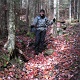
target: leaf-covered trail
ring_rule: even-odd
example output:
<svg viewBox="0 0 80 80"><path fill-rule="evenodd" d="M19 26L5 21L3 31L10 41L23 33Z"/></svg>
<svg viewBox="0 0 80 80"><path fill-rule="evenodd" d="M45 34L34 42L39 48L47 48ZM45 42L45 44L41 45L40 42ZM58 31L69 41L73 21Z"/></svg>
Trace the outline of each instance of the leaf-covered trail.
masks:
<svg viewBox="0 0 80 80"><path fill-rule="evenodd" d="M46 51L46 50L45 50L37 56L34 55L35 52L34 51L32 47L29 47L29 42L30 44L31 40L29 37L17 36L17 38L16 43L19 48L26 54L28 59L29 59L29 61L25 63L22 70L17 67L16 65L11 65L13 66L8 69L5 69L3 73L3 71L0 72L0 75L1 79L6 80L79 80L80 78L80 25L77 25L73 27L72 26L67 29L66 32L68 34L60 36L59 36L56 38L50 37L46 37L47 46L47 50L51 50L49 49L53 50L52 54L47 56L48 55L44 55ZM4 74L5 73L7 74Z"/></svg>

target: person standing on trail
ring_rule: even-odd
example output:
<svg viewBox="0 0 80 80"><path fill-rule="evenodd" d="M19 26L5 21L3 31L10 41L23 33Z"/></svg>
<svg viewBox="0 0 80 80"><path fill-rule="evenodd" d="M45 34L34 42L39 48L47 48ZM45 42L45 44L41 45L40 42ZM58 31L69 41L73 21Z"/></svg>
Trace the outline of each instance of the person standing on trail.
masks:
<svg viewBox="0 0 80 80"><path fill-rule="evenodd" d="M55 21L55 17L53 20L49 21L47 17L45 15L45 10L43 9L41 9L39 15L35 17L35 18L31 26L31 28L35 28L36 29L35 36L35 49L36 55L40 54L38 53L41 52L42 49L44 49L44 45L45 41L46 31L48 26L53 24Z"/></svg>

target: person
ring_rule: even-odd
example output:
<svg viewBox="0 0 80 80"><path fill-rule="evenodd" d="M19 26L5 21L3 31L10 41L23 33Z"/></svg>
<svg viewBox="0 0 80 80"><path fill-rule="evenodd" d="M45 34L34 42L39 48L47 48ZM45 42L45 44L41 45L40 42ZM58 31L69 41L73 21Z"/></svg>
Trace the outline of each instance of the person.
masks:
<svg viewBox="0 0 80 80"><path fill-rule="evenodd" d="M48 26L53 24L55 21L55 17L53 20L49 21L47 17L45 15L45 10L43 9L41 9L39 15L35 17L33 22L31 26L31 28L35 28L36 30L33 29L35 33L35 50L37 56L39 53L39 51L40 53L43 48L44 50L44 45L45 41L46 31Z"/></svg>

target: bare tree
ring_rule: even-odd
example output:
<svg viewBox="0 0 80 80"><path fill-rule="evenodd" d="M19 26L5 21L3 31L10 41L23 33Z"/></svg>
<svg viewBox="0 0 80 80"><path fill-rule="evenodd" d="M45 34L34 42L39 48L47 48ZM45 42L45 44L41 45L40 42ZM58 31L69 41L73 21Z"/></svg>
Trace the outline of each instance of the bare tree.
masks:
<svg viewBox="0 0 80 80"><path fill-rule="evenodd" d="M56 10L57 4L57 0L54 0L54 18L56 18L56 12L57 14Z"/></svg>
<svg viewBox="0 0 80 80"><path fill-rule="evenodd" d="M71 23L71 0L70 0L69 9L69 19Z"/></svg>
<svg viewBox="0 0 80 80"><path fill-rule="evenodd" d="M13 0L7 0L8 7L8 11L9 11L7 18L8 16L8 41L5 43L4 48L6 48L8 50L9 54L9 56L12 54L15 48L15 19L14 8L14 4Z"/></svg>
<svg viewBox="0 0 80 80"><path fill-rule="evenodd" d="M2 3L1 5L1 0L0 1L0 35L1 33L1 9Z"/></svg>
<svg viewBox="0 0 80 80"><path fill-rule="evenodd" d="M57 20L59 20L59 1L61 0L57 0Z"/></svg>
<svg viewBox="0 0 80 80"><path fill-rule="evenodd" d="M79 0L77 2L77 18L79 21Z"/></svg>
<svg viewBox="0 0 80 80"><path fill-rule="evenodd" d="M29 0L26 0L26 18L27 26L29 26Z"/></svg>
<svg viewBox="0 0 80 80"><path fill-rule="evenodd" d="M57 18L57 0L54 0L54 16L53 16L56 20ZM57 29L56 24L54 24L53 31L53 36L56 37L57 35Z"/></svg>

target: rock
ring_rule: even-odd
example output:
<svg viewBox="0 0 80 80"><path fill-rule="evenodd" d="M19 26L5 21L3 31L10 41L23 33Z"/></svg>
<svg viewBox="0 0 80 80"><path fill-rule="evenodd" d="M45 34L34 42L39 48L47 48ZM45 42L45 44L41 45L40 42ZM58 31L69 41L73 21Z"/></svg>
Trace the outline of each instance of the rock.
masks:
<svg viewBox="0 0 80 80"><path fill-rule="evenodd" d="M44 55L49 55L53 54L54 50L53 49L49 49L45 51Z"/></svg>

